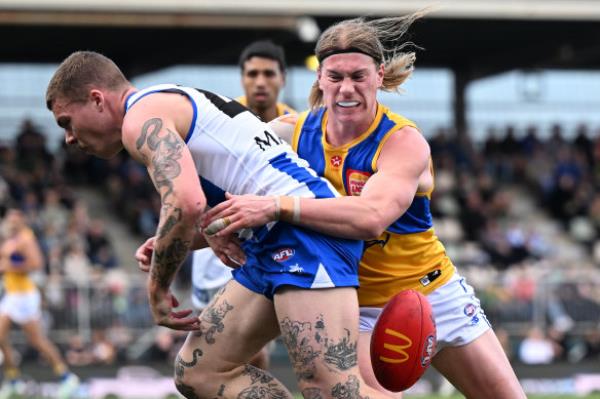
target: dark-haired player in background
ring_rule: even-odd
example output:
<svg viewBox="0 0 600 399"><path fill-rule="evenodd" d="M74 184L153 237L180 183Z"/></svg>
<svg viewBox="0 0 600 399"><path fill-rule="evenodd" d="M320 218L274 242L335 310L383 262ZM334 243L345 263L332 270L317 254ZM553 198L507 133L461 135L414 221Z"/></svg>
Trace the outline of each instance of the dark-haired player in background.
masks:
<svg viewBox="0 0 600 399"><path fill-rule="evenodd" d="M270 41L257 41L250 44L242 51L239 61L242 76L241 80L245 95L235 99L247 107L266 122L286 114L295 113L293 109L286 104L278 102L279 93L283 89L286 79L286 66L284 49Z"/></svg>

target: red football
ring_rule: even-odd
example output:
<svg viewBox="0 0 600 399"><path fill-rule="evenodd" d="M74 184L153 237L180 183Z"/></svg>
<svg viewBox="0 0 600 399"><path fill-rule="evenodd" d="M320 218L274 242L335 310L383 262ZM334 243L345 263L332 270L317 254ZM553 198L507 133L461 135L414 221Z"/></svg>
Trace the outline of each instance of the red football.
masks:
<svg viewBox="0 0 600 399"><path fill-rule="evenodd" d="M389 391L398 392L408 389L422 376L429 365L435 352L436 340L436 330L431 307L426 297L415 290L405 290L395 295L384 308L372 332L371 345L371 358L373 370L379 383Z"/></svg>

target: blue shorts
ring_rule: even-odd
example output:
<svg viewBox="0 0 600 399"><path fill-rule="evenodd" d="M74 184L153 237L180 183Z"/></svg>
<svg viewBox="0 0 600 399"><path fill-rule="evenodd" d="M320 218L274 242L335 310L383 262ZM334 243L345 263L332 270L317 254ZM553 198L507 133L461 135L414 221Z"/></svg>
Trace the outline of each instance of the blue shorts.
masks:
<svg viewBox="0 0 600 399"><path fill-rule="evenodd" d="M358 264L362 256L363 248L363 241L336 238L282 222L278 222L266 235L259 240L251 239L243 243L243 248L246 253L247 260L245 265L233 271L234 279L241 284L252 291L262 294L271 300L279 287L287 285L305 289L311 289L341 287L358 287Z"/></svg>

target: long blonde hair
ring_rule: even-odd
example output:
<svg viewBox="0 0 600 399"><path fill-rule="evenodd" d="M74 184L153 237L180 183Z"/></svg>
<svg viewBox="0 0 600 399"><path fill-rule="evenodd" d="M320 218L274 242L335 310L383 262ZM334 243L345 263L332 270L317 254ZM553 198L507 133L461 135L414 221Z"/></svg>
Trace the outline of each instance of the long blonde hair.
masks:
<svg viewBox="0 0 600 399"><path fill-rule="evenodd" d="M315 54L321 62L330 55L344 52L355 51L371 56L377 66L384 63L384 75L381 89L388 92L399 91L400 85L413 73L416 56L413 51L405 52L407 46L417 47L411 42L398 43L415 20L425 15L427 11L419 11L409 15L398 17L390 17L368 20L363 17L342 21L330 27L322 33L315 47ZM313 109L323 104L323 94L316 80L310 91L309 104Z"/></svg>

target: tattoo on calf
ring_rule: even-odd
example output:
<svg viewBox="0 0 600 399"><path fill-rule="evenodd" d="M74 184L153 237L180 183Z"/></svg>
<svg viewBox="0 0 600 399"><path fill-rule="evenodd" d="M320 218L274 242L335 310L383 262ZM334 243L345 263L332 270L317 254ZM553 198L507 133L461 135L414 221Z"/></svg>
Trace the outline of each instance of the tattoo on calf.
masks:
<svg viewBox="0 0 600 399"><path fill-rule="evenodd" d="M251 384L254 384L258 382L262 384L266 384L270 382L274 379L273 377L263 370L252 365L246 364L242 373L244 375L248 375L251 380Z"/></svg>
<svg viewBox="0 0 600 399"><path fill-rule="evenodd" d="M350 331L346 329L346 337L342 338L340 342L336 343L332 342L332 340L326 339L324 345L326 349L324 356L325 362L329 364L334 365L337 369L345 371L357 365L357 342L351 343Z"/></svg>
<svg viewBox="0 0 600 399"><path fill-rule="evenodd" d="M286 317L280 323L280 327L283 341L287 348L289 356L297 376L298 380L309 380L315 377L316 367L314 360L321 352L314 349L310 344L311 323L307 322L293 321Z"/></svg>
<svg viewBox="0 0 600 399"><path fill-rule="evenodd" d="M276 383L271 383L267 385L253 385L242 390L237 397L239 399L291 399L287 392L283 389Z"/></svg>
<svg viewBox="0 0 600 399"><path fill-rule="evenodd" d="M274 381L274 378L265 371L250 365L245 365L242 375L248 375L251 380L251 386L244 389L238 396L238 398L250 399L267 398L280 399L289 398L289 395L284 388L281 387L277 381Z"/></svg>
<svg viewBox="0 0 600 399"><path fill-rule="evenodd" d="M306 388L302 390L302 394L304 399L323 399L323 397L319 388L312 387L310 388Z"/></svg>
<svg viewBox="0 0 600 399"><path fill-rule="evenodd" d="M353 375L349 375L347 383L339 383L334 386L331 392L333 398L338 399L369 399L368 397L364 397L360 395L360 383L357 377Z"/></svg>
<svg viewBox="0 0 600 399"><path fill-rule="evenodd" d="M175 368L175 372L177 379L182 379L184 375L185 368L189 368L193 367L197 364L198 360L203 354L202 349L197 348L192 351L192 361L188 362L184 361L178 353L175 362L176 363Z"/></svg>
<svg viewBox="0 0 600 399"><path fill-rule="evenodd" d="M176 382L175 385L177 389L185 398L190 399L200 399L200 398L195 392L193 388L193 387L187 385L180 382Z"/></svg>

